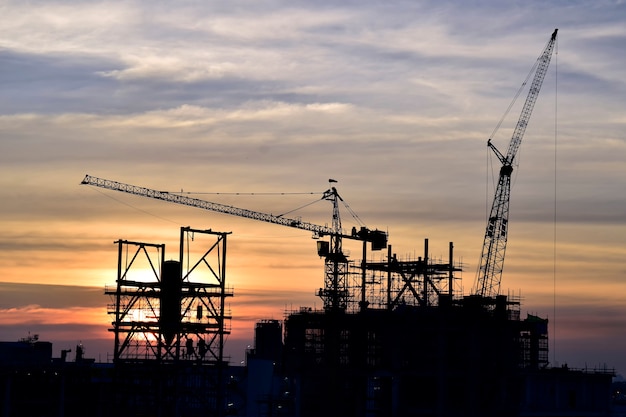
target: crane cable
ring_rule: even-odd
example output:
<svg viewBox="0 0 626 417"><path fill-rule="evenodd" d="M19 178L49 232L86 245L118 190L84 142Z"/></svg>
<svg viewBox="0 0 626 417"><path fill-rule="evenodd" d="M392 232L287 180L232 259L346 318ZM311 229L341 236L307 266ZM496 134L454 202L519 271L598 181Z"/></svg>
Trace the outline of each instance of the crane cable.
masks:
<svg viewBox="0 0 626 417"><path fill-rule="evenodd" d="M344 206L348 211L359 226L366 226L365 224L356 213L351 208L346 202L342 200L342 202Z"/></svg>
<svg viewBox="0 0 626 417"><path fill-rule="evenodd" d="M182 224L182 223L160 216L146 210L145 210L114 197L108 193L106 193L97 188L92 186L90 188L104 196L116 202L126 206L132 209L164 221L172 223L178 225Z"/></svg>
<svg viewBox="0 0 626 417"><path fill-rule="evenodd" d="M171 193L173 194L188 195L218 195L241 196L255 196L298 195L312 195L323 194L323 192L184 192L181 188L181 192ZM282 217L289 214L307 207L316 203L321 200L315 200L301 206L280 214L275 217Z"/></svg>
<svg viewBox="0 0 626 417"><path fill-rule="evenodd" d="M531 68L525 79L517 91L514 97L506 110L489 137L491 141L497 133L521 94L524 90L529 80L535 73L541 57L541 55ZM489 173L491 170L492 176L491 180L495 190L495 177L492 159L489 157L493 155L489 148L487 149L487 161L486 165L487 169L486 188L485 217L488 218L489 214ZM519 163L519 156L516 161L516 167Z"/></svg>
<svg viewBox="0 0 626 417"><path fill-rule="evenodd" d="M288 211L278 215L275 217L282 217L286 215L304 208L319 202L320 201L322 200L318 199L306 204Z"/></svg>
<svg viewBox="0 0 626 417"><path fill-rule="evenodd" d="M530 70L526 78L518 90L505 112L500 120L497 124L492 133L489 137L489 139L493 139L493 138L499 129L511 110L517 100L523 91L526 85L529 80L535 73L540 60L543 56L540 56Z"/></svg>
<svg viewBox="0 0 626 417"><path fill-rule="evenodd" d="M185 192L182 190L179 192L169 192L173 194L190 195L223 195L246 196L261 196L284 195L312 195L323 194L323 192L250 192ZM365 226L365 224L359 217L350 207L345 201L342 201L344 206L359 226ZM314 200L314 201L280 214L276 217L281 217L302 209L321 201L322 200Z"/></svg>
<svg viewBox="0 0 626 417"><path fill-rule="evenodd" d="M553 362L556 363L556 328L557 290L557 160L558 138L558 39L557 37L555 48L555 97L554 110L555 114L554 135L554 184L553 231L553 299L552 336L553 344L552 348L553 358Z"/></svg>
<svg viewBox="0 0 626 417"><path fill-rule="evenodd" d="M171 194L188 195L232 195L241 196L272 195L310 195L323 194L323 192L184 192L181 188L181 192L176 192L164 191Z"/></svg>
<svg viewBox="0 0 626 417"><path fill-rule="evenodd" d="M184 192L182 190L179 192L166 192L172 194L201 194L224 195L234 195L238 196L251 195L308 195L323 194L323 192L295 192L291 193L287 192L276 192L256 193L252 192L248 193L234 192ZM100 194L121 204L143 213L161 220L175 224L183 224L181 223L155 214L114 197L107 193L105 193L95 187L90 187ZM278 215L275 217L281 217L302 209L319 202L322 199L316 199L316 200ZM351 208L344 201L344 205L351 215L361 227L366 225Z"/></svg>

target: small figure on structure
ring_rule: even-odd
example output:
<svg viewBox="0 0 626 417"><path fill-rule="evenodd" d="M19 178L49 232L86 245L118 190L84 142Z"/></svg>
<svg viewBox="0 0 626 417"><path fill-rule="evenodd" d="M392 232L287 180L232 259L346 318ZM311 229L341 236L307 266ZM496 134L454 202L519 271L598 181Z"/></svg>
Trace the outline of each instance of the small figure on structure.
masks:
<svg viewBox="0 0 626 417"><path fill-rule="evenodd" d="M186 340L186 355L187 357L191 357L195 354L194 350L193 341L192 339L188 337Z"/></svg>

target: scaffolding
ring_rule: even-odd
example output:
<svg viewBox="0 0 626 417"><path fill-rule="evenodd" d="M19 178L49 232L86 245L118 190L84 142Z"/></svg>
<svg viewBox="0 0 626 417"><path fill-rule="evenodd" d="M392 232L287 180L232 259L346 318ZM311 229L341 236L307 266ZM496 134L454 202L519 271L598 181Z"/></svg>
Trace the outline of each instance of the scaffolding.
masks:
<svg viewBox="0 0 626 417"><path fill-rule="evenodd" d="M105 292L113 301L108 307L108 313L113 316L111 331L115 334L114 362L124 362L152 361L163 362L194 361L207 364L224 362L224 337L230 333L230 315L226 310L225 299L233 295L232 289L226 287L225 270L227 233L182 227L180 237L180 260L165 260L165 245L121 240L115 242L118 246L118 276L115 289L106 288ZM202 250L196 249L203 244Z"/></svg>
<svg viewBox="0 0 626 417"><path fill-rule="evenodd" d="M433 257L429 252L428 239L424 240L424 255L413 259L401 259L394 253L391 245L387 245L387 255L385 260L374 262L363 260L359 263L350 263L350 277L348 310L353 312L370 308L392 310L400 306L434 306L438 304L442 295L450 298L459 297L461 293L458 283L461 279L458 273L462 272L462 263L454 260L453 243L449 242L449 257L447 261Z"/></svg>

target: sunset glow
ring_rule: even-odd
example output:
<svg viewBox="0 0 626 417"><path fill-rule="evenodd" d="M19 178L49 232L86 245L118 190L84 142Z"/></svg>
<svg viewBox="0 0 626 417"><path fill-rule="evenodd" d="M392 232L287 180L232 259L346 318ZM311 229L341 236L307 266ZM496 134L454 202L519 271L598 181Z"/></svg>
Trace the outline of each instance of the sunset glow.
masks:
<svg viewBox="0 0 626 417"><path fill-rule="evenodd" d="M604 364L626 373L626 266L626 167L624 57L626 6L620 2L525 3L513 9L498 1L471 2L326 3L183 4L142 2L80 4L61 2L9 2L2 5L0 139L0 332L3 340L16 340L31 333L53 342L55 354L82 341L88 356L106 360L114 348L105 286L115 286L119 239L166 245L166 259L178 259L180 226L228 233L226 284L235 290L228 303L233 319L226 349L236 363L253 339L254 323L305 306L322 308L322 301L314 294L323 284L324 265L310 232L80 185L85 174L254 210L325 225L332 223L330 203L319 200L331 177L348 205L368 227L387 231L393 252L404 258L420 257L427 237L432 258L447 258L448 242L454 242L455 258L464 265L457 294L468 294L474 282L497 165L485 144L554 28L559 28L558 46L526 133L512 178L510 231L501 289L522 296L522 312L550 319L550 362L580 367ZM517 104L494 139L499 149L506 149L519 109ZM361 259L359 242L345 242L352 262ZM343 229L360 225L344 210ZM385 252L369 253L373 260L384 260Z"/></svg>

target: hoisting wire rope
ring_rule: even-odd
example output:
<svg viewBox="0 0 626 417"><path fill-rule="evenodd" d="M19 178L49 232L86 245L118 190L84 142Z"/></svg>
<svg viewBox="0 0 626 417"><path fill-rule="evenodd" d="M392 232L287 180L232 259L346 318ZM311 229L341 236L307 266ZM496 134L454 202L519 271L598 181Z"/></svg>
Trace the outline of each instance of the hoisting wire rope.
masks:
<svg viewBox="0 0 626 417"><path fill-rule="evenodd" d="M508 115L515 103L524 89L527 83L536 71L537 65L538 67L539 62L542 57L539 57L532 67L527 76L515 95L505 112L500 120L497 124L492 133L489 137L489 139L493 139L493 138L501 126L505 119Z"/></svg>
<svg viewBox="0 0 626 417"><path fill-rule="evenodd" d="M188 192L182 190L174 192L168 191L162 191L165 193L183 195L214 195L237 196L274 196L297 195L323 195L325 192ZM181 223L163 217L142 209L111 196L111 195L103 192L95 187L91 187L101 194L121 204L143 213L174 224L181 224ZM324 199L317 199L310 202L275 216L276 217L282 217L317 203ZM345 201L341 200L343 204L354 220L361 226L365 226L365 224L359 217L350 207Z"/></svg>
<svg viewBox="0 0 626 417"><path fill-rule="evenodd" d="M265 196L278 195L308 195L323 194L323 192L186 192L182 190L179 192L172 192L164 191L171 194L188 195L225 195L248 196L252 196L261 195Z"/></svg>
<svg viewBox="0 0 626 417"><path fill-rule="evenodd" d="M113 200L121 204L143 213L148 215L159 219L164 221L179 225L183 223L177 222L173 220L160 216L143 209L137 207L131 204L125 202L120 199L116 198L109 194L104 192L99 189L95 187L89 187L104 196Z"/></svg>
<svg viewBox="0 0 626 417"><path fill-rule="evenodd" d="M323 192L293 192L295 193L281 192L254 193L228 192L230 193L216 192L183 192L182 190L179 192L173 192L163 191L172 194L201 194L224 195L235 195L239 196L254 195L308 195L323 194ZM99 193L119 203L150 216L175 224L182 224L182 223L160 216L146 210L140 208L114 197L107 193L105 193L95 187L90 187ZM281 217L292 212L296 211L316 203L322 200L314 200L314 201L279 215L275 217Z"/></svg>
<svg viewBox="0 0 626 417"><path fill-rule="evenodd" d="M553 362L556 363L556 330L557 282L557 162L558 128L558 37L555 46L555 101L554 108L555 114L554 137L554 200L553 237L553 315L552 319L553 327L552 332L553 344L552 348L553 356Z"/></svg>
<svg viewBox="0 0 626 417"><path fill-rule="evenodd" d="M365 224L359 217L350 207L346 202L342 200L342 202L344 206L351 215L355 221L356 221L359 226L365 226Z"/></svg>
<svg viewBox="0 0 626 417"><path fill-rule="evenodd" d="M489 137L489 141L491 141L497 133L515 104L517 100L525 88L529 80L535 73L541 57L537 59L531 68L527 76L516 93L506 110ZM488 156L492 156L492 152L488 149L487 156L488 154L487 175L492 172L491 185L492 183L495 191L496 177L493 164ZM486 203L485 207L486 215L486 219L489 215L489 178L487 178L486 185L487 188L486 193ZM516 161L516 166L520 166L518 164L519 157Z"/></svg>
<svg viewBox="0 0 626 417"><path fill-rule="evenodd" d="M182 190L179 192L169 192L173 194L190 195L218 195L241 196L271 196L275 195L279 196L286 195L312 195L325 194L322 192L188 192ZM365 226L365 224L359 217L350 207L345 201L341 201L346 209L359 226ZM311 202L277 215L275 217L282 217L312 205L322 200L315 200Z"/></svg>
<svg viewBox="0 0 626 417"><path fill-rule="evenodd" d="M315 200L304 205L293 209L278 215L275 217L282 217L286 215L304 208L312 205L322 200L320 199L316 200Z"/></svg>
<svg viewBox="0 0 626 417"><path fill-rule="evenodd" d="M179 192L173 193L171 194L190 195L217 195L240 196L273 196L296 195L320 195L324 192L185 192L182 190ZM280 214L276 215L276 217L282 217L289 214L307 207L322 200L314 200L314 201L293 209Z"/></svg>

